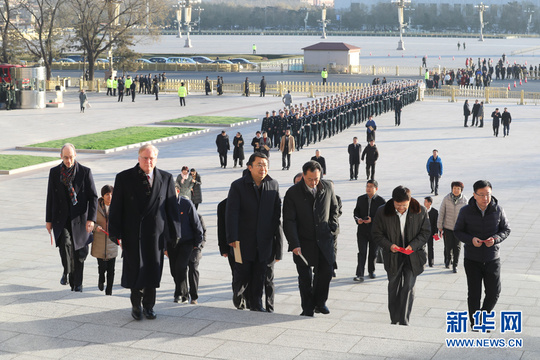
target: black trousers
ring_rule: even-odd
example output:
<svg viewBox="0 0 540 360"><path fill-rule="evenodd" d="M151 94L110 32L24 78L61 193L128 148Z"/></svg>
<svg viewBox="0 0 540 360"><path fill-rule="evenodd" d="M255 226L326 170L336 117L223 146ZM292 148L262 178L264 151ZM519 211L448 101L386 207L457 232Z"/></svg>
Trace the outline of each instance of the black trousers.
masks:
<svg viewBox="0 0 540 360"><path fill-rule="evenodd" d="M371 234L370 230L364 233L357 232L357 240L358 250L357 261L356 276L363 277L364 275L366 259L368 264L368 271L371 275L375 270L376 253L378 245L374 240Z"/></svg>
<svg viewBox="0 0 540 360"><path fill-rule="evenodd" d="M189 290L187 284L187 277L188 265L193 247L192 241L188 240L178 244L172 249L168 250L170 270L175 283L175 288L174 297L180 297L187 298Z"/></svg>
<svg viewBox="0 0 540 360"><path fill-rule="evenodd" d="M498 137L499 129L499 125L493 125L493 130L494 136Z"/></svg>
<svg viewBox="0 0 540 360"><path fill-rule="evenodd" d="M413 274L409 259L400 254L402 258L396 274L392 275L388 274L388 306L392 324L408 325L412 308L414 297L414 289L416 278Z"/></svg>
<svg viewBox="0 0 540 360"><path fill-rule="evenodd" d="M434 192L436 193L434 194L438 194L439 180L439 176L431 176L430 174L430 179L431 191Z"/></svg>
<svg viewBox="0 0 540 360"><path fill-rule="evenodd" d="M180 106L184 106L186 105L185 102L185 97L179 97Z"/></svg>
<svg viewBox="0 0 540 360"><path fill-rule="evenodd" d="M109 88L108 86L106 94L107 96L111 96L113 95L112 88Z"/></svg>
<svg viewBox="0 0 540 360"><path fill-rule="evenodd" d="M233 291L235 296L244 296L251 307L256 309L262 307L262 297L267 267L266 261L257 261L249 261L243 260L243 263L235 263L235 266L233 276Z"/></svg>
<svg viewBox="0 0 540 360"><path fill-rule="evenodd" d="M449 266L450 262L455 267L457 267L461 248L461 243L455 235L453 230L451 230L444 228L444 236L443 234L444 242L444 256L445 266Z"/></svg>
<svg viewBox="0 0 540 360"><path fill-rule="evenodd" d="M104 283L106 277L106 294L112 294L112 289L114 282L115 270L115 266L116 258L106 260L97 258L98 265L99 283L102 284Z"/></svg>
<svg viewBox="0 0 540 360"><path fill-rule="evenodd" d="M198 290L200 274L198 269L200 260L202 256L201 249L197 248L192 250L188 265L188 274L187 278L189 286L189 293L191 300L198 300Z"/></svg>
<svg viewBox="0 0 540 360"><path fill-rule="evenodd" d="M282 168L286 168L289 169L290 167L291 155L292 154L283 152L282 155Z"/></svg>
<svg viewBox="0 0 540 360"><path fill-rule="evenodd" d="M131 289L131 294L130 299L133 307L140 307L142 302L142 306L146 309L150 310L154 307L156 299L156 288L145 288L143 289Z"/></svg>
<svg viewBox="0 0 540 360"><path fill-rule="evenodd" d="M395 114L395 125L398 125L399 127L401 120L401 111L396 111Z"/></svg>
<svg viewBox="0 0 540 360"><path fill-rule="evenodd" d="M271 261L267 266L266 270L264 287L265 295L265 301L266 309L269 313L274 311L274 296L275 292L274 277L274 267L275 261Z"/></svg>
<svg viewBox="0 0 540 360"><path fill-rule="evenodd" d="M350 164L350 179L357 179L358 177L358 173L359 163L353 163L355 164Z"/></svg>
<svg viewBox="0 0 540 360"><path fill-rule="evenodd" d="M118 93L118 102L123 102L123 100L124 92L121 90L119 90Z"/></svg>
<svg viewBox="0 0 540 360"><path fill-rule="evenodd" d="M468 290L468 303L469 317L472 325L474 323L473 318L474 313L479 310L485 310L491 313L497 302L501 289L500 272L501 268L500 259L496 259L488 262L479 262L464 258L464 265L467 278ZM485 288L485 297L482 305L480 307L482 290L482 281Z"/></svg>
<svg viewBox="0 0 540 360"><path fill-rule="evenodd" d="M68 228L64 228L59 238L58 246L62 264L63 266L63 273L68 276L68 280L72 290L76 287L82 286L84 266L84 262L88 254L88 245L78 250L75 250L71 232L71 227L68 223Z"/></svg>
<svg viewBox="0 0 540 360"><path fill-rule="evenodd" d="M478 114L474 114L473 112L471 123L471 127L472 126L478 125L479 120L478 119Z"/></svg>
<svg viewBox="0 0 540 360"><path fill-rule="evenodd" d="M220 165L224 167L228 166L227 165L227 151L223 151L225 152L219 152Z"/></svg>
<svg viewBox="0 0 540 360"><path fill-rule="evenodd" d="M505 136L509 135L509 131L510 125L503 125L503 135Z"/></svg>
<svg viewBox="0 0 540 360"><path fill-rule="evenodd" d="M133 91L131 92L132 102L134 102L135 101L136 93L137 92Z"/></svg>
<svg viewBox="0 0 540 360"><path fill-rule="evenodd" d="M298 256L294 255L293 258L297 268L299 289L301 298L301 304L304 315L313 316L315 306L324 306L328 298L329 288L333 273L333 269L332 264L329 264L324 256L319 250L317 265L312 267L305 264L303 260Z"/></svg>
<svg viewBox="0 0 540 360"><path fill-rule="evenodd" d="M367 179L369 179L374 180L375 172L375 164L367 164L366 162L366 175Z"/></svg>
<svg viewBox="0 0 540 360"><path fill-rule="evenodd" d="M433 249L434 242L433 235L435 234L431 234L427 241L428 255L428 262L431 266L433 264L434 260L434 247Z"/></svg>
<svg viewBox="0 0 540 360"><path fill-rule="evenodd" d="M464 125L466 128L468 120L469 116L470 115L464 115Z"/></svg>

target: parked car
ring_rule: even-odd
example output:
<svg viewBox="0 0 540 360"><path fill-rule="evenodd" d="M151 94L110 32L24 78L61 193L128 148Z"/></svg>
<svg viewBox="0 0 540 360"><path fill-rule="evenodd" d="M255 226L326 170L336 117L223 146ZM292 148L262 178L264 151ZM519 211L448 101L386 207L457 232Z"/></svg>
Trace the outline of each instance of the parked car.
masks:
<svg viewBox="0 0 540 360"><path fill-rule="evenodd" d="M256 66L257 64L246 59L242 58L235 58L230 60L232 63L245 65Z"/></svg>
<svg viewBox="0 0 540 360"><path fill-rule="evenodd" d="M184 57L171 57L167 59L167 63L183 63L192 64L196 64L196 61L190 58Z"/></svg>
<svg viewBox="0 0 540 360"><path fill-rule="evenodd" d="M98 58L97 60L96 58L96 63L109 63L109 60L107 59L102 58Z"/></svg>
<svg viewBox="0 0 540 360"><path fill-rule="evenodd" d="M139 63L146 63L150 64L153 62L149 60L144 58L141 58L134 60Z"/></svg>
<svg viewBox="0 0 540 360"><path fill-rule="evenodd" d="M234 65L231 61L224 59L218 59L220 60L215 60L211 63L225 64Z"/></svg>
<svg viewBox="0 0 540 360"><path fill-rule="evenodd" d="M167 58L163 57L153 57L147 60L151 61L149 62L156 63L165 63L167 62Z"/></svg>
<svg viewBox="0 0 540 360"><path fill-rule="evenodd" d="M211 63L214 61L204 56L195 56L191 58L191 59L198 63Z"/></svg>
<svg viewBox="0 0 540 360"><path fill-rule="evenodd" d="M58 62L68 62L73 63L78 62L70 58L61 58L57 60L55 61Z"/></svg>
<svg viewBox="0 0 540 360"><path fill-rule="evenodd" d="M75 62L81 62L85 61L85 57L82 55L70 55L65 57L71 59Z"/></svg>

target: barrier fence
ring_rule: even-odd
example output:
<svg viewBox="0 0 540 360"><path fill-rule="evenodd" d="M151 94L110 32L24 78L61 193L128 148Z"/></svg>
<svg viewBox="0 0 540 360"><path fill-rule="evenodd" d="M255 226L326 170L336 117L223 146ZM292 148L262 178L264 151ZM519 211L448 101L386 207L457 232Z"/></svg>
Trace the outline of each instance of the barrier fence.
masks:
<svg viewBox="0 0 540 360"><path fill-rule="evenodd" d="M455 102L465 99L475 99L482 100L486 103L490 103L492 99L513 99L519 104L533 104L538 105L540 101L540 92L532 92L521 90L517 88L486 87L444 85L438 89L419 88L419 98L445 99L451 102ZM337 83L329 82L324 85L320 82L277 82L267 84L266 95L281 97L290 90L293 95L302 95L312 97L324 96L333 94L349 92L353 90L371 86L369 83ZM106 84L104 79L98 79L91 81L87 81L82 78L58 78L47 81L47 90L63 89L73 87L93 92L106 92ZM159 93L177 93L180 83L184 82L189 93L205 93L205 80L182 80L168 79L164 82L160 82ZM227 94L245 94L245 82L241 83L223 83L223 92ZM250 94L259 94L259 83L249 82ZM212 93L217 93L217 80L210 80Z"/></svg>

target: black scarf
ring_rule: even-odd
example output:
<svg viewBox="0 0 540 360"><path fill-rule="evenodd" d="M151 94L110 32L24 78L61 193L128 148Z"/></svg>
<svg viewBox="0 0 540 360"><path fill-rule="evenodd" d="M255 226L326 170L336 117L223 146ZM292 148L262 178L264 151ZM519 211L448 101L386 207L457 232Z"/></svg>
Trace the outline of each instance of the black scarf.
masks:
<svg viewBox="0 0 540 360"><path fill-rule="evenodd" d="M75 163L72 167L68 168L67 168L64 163L62 163L60 176L60 180L67 188L69 196L72 202L73 206L77 205L78 201L77 198L77 194L72 184L73 184L73 180L75 175Z"/></svg>
<svg viewBox="0 0 540 360"><path fill-rule="evenodd" d="M140 177L142 182L146 189L146 195L149 196L151 195L152 189L152 188L149 182L148 175L141 169L139 165L137 165L138 171L138 173Z"/></svg>

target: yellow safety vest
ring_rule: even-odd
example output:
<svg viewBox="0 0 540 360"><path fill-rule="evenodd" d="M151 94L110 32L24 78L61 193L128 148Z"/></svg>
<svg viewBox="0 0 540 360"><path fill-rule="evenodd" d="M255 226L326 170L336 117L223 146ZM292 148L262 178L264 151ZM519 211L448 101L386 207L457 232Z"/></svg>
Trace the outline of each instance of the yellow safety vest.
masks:
<svg viewBox="0 0 540 360"><path fill-rule="evenodd" d="M321 73L321 77L325 79L328 77L328 72L326 71L322 71Z"/></svg>
<svg viewBox="0 0 540 360"><path fill-rule="evenodd" d="M108 78L106 81L107 87L108 88L112 88L113 86L113 80Z"/></svg>
<svg viewBox="0 0 540 360"><path fill-rule="evenodd" d="M130 88L131 84L132 84L132 80L131 78L127 78L125 82L125 86L126 88Z"/></svg>
<svg viewBox="0 0 540 360"><path fill-rule="evenodd" d="M117 89L118 85L118 80L113 80L113 89Z"/></svg>
<svg viewBox="0 0 540 360"><path fill-rule="evenodd" d="M178 96L181 97L186 97L187 93L187 90L185 86L180 86L178 90Z"/></svg>

